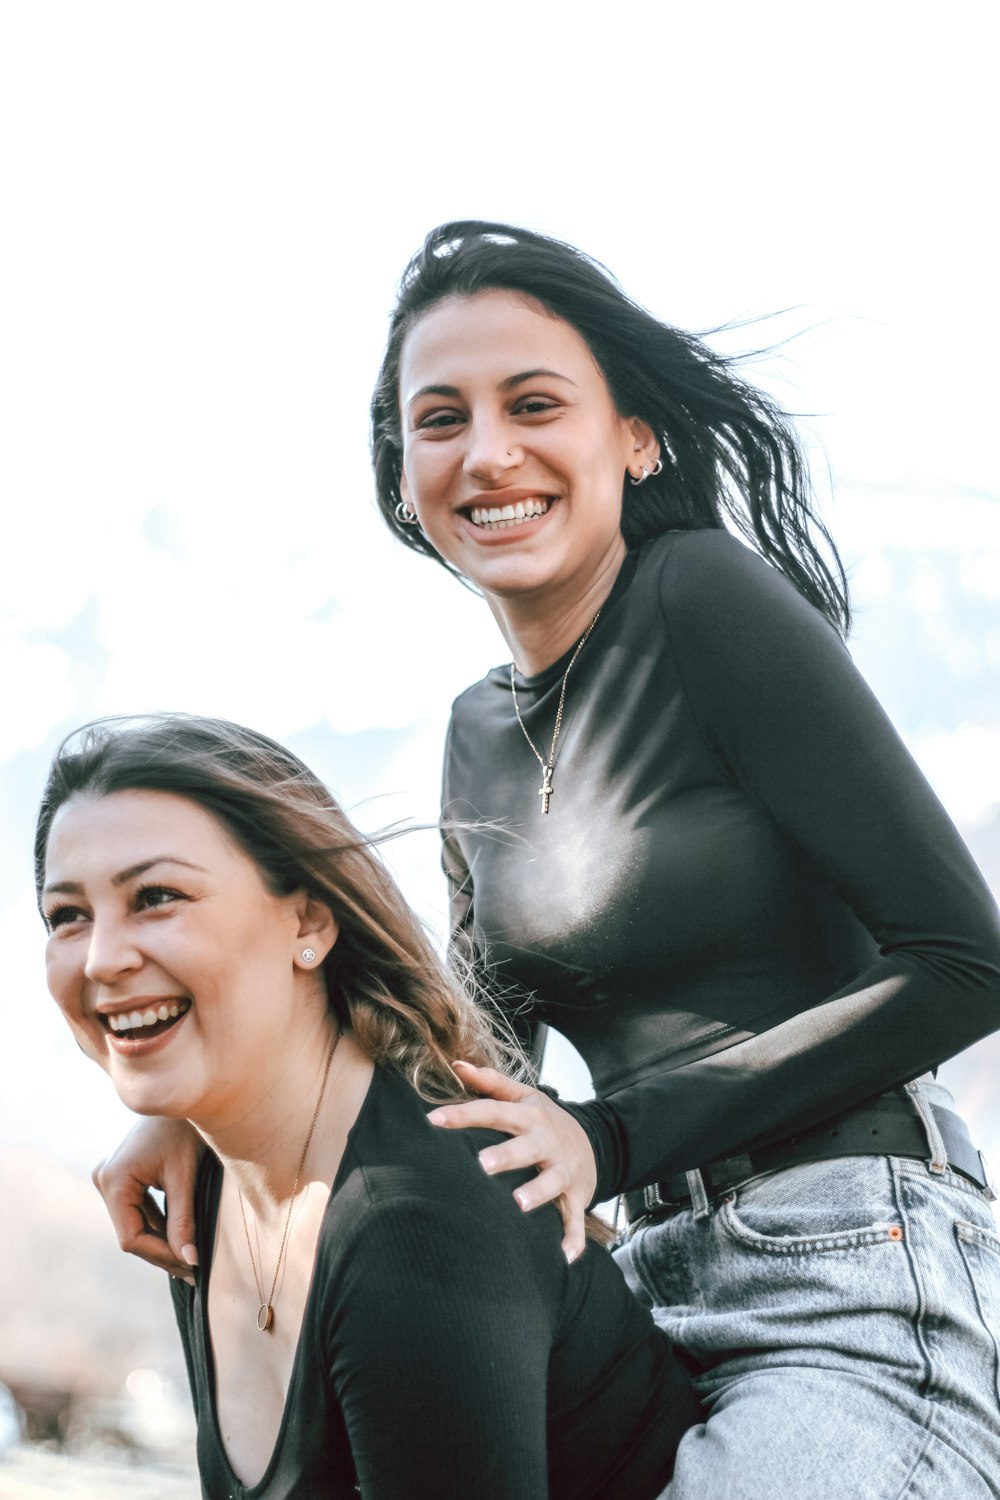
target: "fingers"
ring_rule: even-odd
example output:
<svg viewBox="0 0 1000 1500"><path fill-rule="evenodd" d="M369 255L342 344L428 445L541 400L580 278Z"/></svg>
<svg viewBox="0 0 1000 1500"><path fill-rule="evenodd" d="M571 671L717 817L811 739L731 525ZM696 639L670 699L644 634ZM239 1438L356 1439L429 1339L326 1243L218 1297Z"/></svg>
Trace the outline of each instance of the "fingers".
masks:
<svg viewBox="0 0 1000 1500"><path fill-rule="evenodd" d="M165 1236L175 1260L187 1269L198 1265L193 1197L199 1156L189 1158L186 1152L180 1152L164 1164L163 1184L166 1200Z"/></svg>
<svg viewBox="0 0 1000 1500"><path fill-rule="evenodd" d="M579 1195L567 1190L569 1175L562 1163L556 1163L541 1172L533 1179L515 1191L514 1196L522 1211L529 1212L547 1203L555 1202L563 1221L564 1236L560 1245L568 1263L572 1264L584 1251L586 1244L586 1204Z"/></svg>
<svg viewBox="0 0 1000 1500"><path fill-rule="evenodd" d="M565 1233L561 1247L568 1263L571 1264L582 1255L586 1247L586 1234L585 1211L583 1204L577 1199L562 1198L559 1203Z"/></svg>
<svg viewBox="0 0 1000 1500"><path fill-rule="evenodd" d="M523 1211L528 1212L550 1202L571 1196L567 1191L570 1181L569 1174L562 1162L557 1162L547 1167L534 1178L514 1191L514 1197Z"/></svg>
<svg viewBox="0 0 1000 1500"><path fill-rule="evenodd" d="M197 1265L193 1197L202 1146L199 1136L184 1122L157 1120L141 1121L113 1154L94 1169L93 1180L105 1202L121 1248L176 1276L192 1281L192 1268ZM150 1184L165 1191L167 1198L166 1219L149 1191Z"/></svg>
<svg viewBox="0 0 1000 1500"><path fill-rule="evenodd" d="M463 1085L477 1093L488 1095L496 1099L514 1102L525 1098L536 1092L531 1087L515 1080L491 1068L479 1066L459 1060L452 1065Z"/></svg>
<svg viewBox="0 0 1000 1500"><path fill-rule="evenodd" d="M164 1234L164 1220L160 1209L142 1183L133 1178L123 1179L105 1163L101 1163L91 1175L105 1202L121 1249L139 1257L175 1276L181 1276L193 1285L192 1267L175 1254Z"/></svg>
<svg viewBox="0 0 1000 1500"><path fill-rule="evenodd" d="M474 1127L494 1130L507 1134L520 1134L534 1127L542 1116L540 1110L536 1113L525 1103L504 1102L491 1098L441 1106L428 1113L427 1119L442 1128L458 1129Z"/></svg>
<svg viewBox="0 0 1000 1500"><path fill-rule="evenodd" d="M531 1130L500 1144L488 1147L479 1153L479 1161L488 1175L492 1175L534 1166L544 1165L552 1161L557 1149L557 1143L550 1132ZM559 1191L566 1187L565 1182Z"/></svg>

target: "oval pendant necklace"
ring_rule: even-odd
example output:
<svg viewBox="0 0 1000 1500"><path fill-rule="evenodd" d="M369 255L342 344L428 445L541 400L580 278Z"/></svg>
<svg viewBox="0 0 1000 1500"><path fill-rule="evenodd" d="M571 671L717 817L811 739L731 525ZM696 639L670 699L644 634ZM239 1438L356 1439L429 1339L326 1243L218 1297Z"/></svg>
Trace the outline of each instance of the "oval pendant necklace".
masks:
<svg viewBox="0 0 1000 1500"><path fill-rule="evenodd" d="M256 1326L262 1332L270 1330L274 1322L273 1300L287 1241L292 1210L311 1141L319 1115L333 1058L340 1036L338 1032L329 1051L319 1095L299 1161L287 1212L279 1251L269 1294L265 1298L251 1244L243 1197L238 1186L237 1190L241 1215L249 1256L259 1299Z"/></svg>

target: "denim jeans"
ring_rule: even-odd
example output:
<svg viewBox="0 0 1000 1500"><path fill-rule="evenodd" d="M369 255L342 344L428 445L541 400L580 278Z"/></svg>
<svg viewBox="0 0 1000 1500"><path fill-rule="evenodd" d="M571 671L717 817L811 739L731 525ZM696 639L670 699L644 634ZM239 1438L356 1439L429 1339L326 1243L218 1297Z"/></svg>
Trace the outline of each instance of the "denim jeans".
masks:
<svg viewBox="0 0 1000 1500"><path fill-rule="evenodd" d="M633 1291L692 1360L708 1419L681 1440L674 1477L661 1500L985 1500L1000 1497L1000 1234L986 1195L961 1175L945 1170L939 1140L929 1142L929 1162L889 1157L854 1157L793 1167L749 1180L722 1196L640 1227L615 1255ZM918 1109L927 1100L952 1105L946 1090L923 1082L908 1087Z"/></svg>

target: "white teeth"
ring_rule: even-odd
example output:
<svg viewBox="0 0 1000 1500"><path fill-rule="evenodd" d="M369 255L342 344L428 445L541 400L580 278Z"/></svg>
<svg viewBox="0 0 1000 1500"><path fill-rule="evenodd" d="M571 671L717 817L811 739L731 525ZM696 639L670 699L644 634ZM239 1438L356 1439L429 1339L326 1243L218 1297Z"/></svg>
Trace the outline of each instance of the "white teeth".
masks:
<svg viewBox="0 0 1000 1500"><path fill-rule="evenodd" d="M490 508L472 507L470 514L473 525L506 528L534 518L546 514L549 508L549 500L542 498L530 498L517 504Z"/></svg>
<svg viewBox="0 0 1000 1500"><path fill-rule="evenodd" d="M116 1033L126 1033L133 1029L149 1027L171 1019L175 1019L182 1014L182 1007L176 1002L163 1002L156 1008L150 1008L141 1013L136 1010L131 1012L114 1014L107 1017L109 1029Z"/></svg>

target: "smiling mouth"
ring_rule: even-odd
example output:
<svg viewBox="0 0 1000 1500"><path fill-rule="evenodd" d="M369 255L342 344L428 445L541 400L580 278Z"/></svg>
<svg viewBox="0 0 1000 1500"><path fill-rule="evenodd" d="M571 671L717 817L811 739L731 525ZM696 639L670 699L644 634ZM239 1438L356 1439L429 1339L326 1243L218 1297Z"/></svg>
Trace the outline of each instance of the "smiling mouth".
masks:
<svg viewBox="0 0 1000 1500"><path fill-rule="evenodd" d="M537 497L502 506L488 508L475 506L464 509L462 513L477 528L494 531L517 527L546 514L552 503L548 497Z"/></svg>
<svg viewBox="0 0 1000 1500"><path fill-rule="evenodd" d="M132 1011L100 1016L104 1029L123 1040L136 1041L152 1039L170 1030L191 1008L190 1000L174 1000Z"/></svg>

